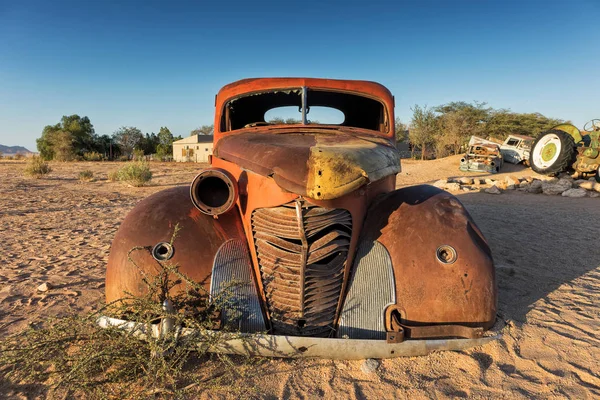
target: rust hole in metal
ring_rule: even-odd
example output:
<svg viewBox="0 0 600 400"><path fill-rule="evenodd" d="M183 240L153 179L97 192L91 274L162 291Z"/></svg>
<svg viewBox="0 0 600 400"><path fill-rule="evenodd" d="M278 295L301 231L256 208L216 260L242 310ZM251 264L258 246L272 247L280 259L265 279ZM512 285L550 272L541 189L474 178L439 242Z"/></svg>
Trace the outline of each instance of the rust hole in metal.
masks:
<svg viewBox="0 0 600 400"><path fill-rule="evenodd" d="M154 246L152 250L152 257L158 261L164 261L168 260L172 258L174 253L174 248L170 243L166 242L160 242Z"/></svg>
<svg viewBox="0 0 600 400"><path fill-rule="evenodd" d="M299 351L302 353L306 352L308 349L307 347L303 346L301 347L299 347L298 350Z"/></svg>
<svg viewBox="0 0 600 400"><path fill-rule="evenodd" d="M436 253L436 257L438 261L444 264L451 264L455 262L457 258L457 253L455 249L451 246L447 245L444 245L437 248Z"/></svg>
<svg viewBox="0 0 600 400"><path fill-rule="evenodd" d="M306 324L306 320L304 319L299 319L297 322L297 324L299 328L303 328Z"/></svg>

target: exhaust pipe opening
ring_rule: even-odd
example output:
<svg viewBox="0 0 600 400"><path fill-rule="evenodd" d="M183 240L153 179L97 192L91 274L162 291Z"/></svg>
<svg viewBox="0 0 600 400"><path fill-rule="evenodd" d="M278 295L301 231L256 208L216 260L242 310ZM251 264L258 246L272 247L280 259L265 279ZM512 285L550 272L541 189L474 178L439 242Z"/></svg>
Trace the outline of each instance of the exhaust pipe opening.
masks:
<svg viewBox="0 0 600 400"><path fill-rule="evenodd" d="M237 200L238 192L237 184L232 176L225 171L218 169L208 169L199 173L193 181L190 189L191 199L194 205L202 212L208 215L216 216L224 213L230 210L235 204Z"/></svg>

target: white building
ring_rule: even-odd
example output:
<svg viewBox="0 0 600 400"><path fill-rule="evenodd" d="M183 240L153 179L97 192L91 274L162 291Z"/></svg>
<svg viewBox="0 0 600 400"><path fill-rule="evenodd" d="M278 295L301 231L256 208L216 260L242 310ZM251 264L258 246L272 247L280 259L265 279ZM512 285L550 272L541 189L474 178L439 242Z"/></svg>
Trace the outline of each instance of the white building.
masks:
<svg viewBox="0 0 600 400"><path fill-rule="evenodd" d="M173 160L179 162L208 162L209 155L211 155L213 151L213 135L192 135L183 139L173 142Z"/></svg>

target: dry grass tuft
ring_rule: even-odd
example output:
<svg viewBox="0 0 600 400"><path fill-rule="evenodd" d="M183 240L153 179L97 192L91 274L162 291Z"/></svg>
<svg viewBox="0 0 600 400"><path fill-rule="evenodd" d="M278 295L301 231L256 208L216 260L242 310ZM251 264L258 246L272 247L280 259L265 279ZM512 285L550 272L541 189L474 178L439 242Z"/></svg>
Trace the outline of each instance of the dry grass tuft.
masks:
<svg viewBox="0 0 600 400"><path fill-rule="evenodd" d="M27 160L27 164L25 168L24 173L27 175L38 179L46 175L52 171L48 163L38 156L33 156Z"/></svg>
<svg viewBox="0 0 600 400"><path fill-rule="evenodd" d="M203 287L178 271L177 266L160 261L161 270L155 277L142 274L148 293L141 297L130 296L126 299L103 307L99 312L91 315L49 319L18 334L0 341L0 380L15 386L26 384L43 384L49 389L45 397L77 398L193 398L205 390L226 391L228 395L250 395L253 388L235 383L259 370L256 365L263 360L209 353L209 349L223 342L226 334L229 339L233 333L226 328L214 332L216 310L221 310L228 304L231 290L209 302L208 295ZM158 338L148 336L140 338L140 332L150 332L153 324L167 318L174 322L174 326L192 328L198 333L193 337L180 338L176 329ZM96 323L100 313L137 322L144 329L132 332L123 331L117 327L101 328ZM169 291L173 286L183 284L188 288L177 296L170 296ZM163 309L165 299L172 303L176 311ZM152 250L143 247L130 250ZM172 240L176 239L177 225Z"/></svg>
<svg viewBox="0 0 600 400"><path fill-rule="evenodd" d="M79 180L83 182L90 182L94 181L94 173L90 170L86 170L79 172Z"/></svg>
<svg viewBox="0 0 600 400"><path fill-rule="evenodd" d="M140 187L145 185L152 180L152 173L149 166L147 162L141 161L137 161L135 162L130 162L125 165L119 169L117 176L119 181L121 181L136 187Z"/></svg>

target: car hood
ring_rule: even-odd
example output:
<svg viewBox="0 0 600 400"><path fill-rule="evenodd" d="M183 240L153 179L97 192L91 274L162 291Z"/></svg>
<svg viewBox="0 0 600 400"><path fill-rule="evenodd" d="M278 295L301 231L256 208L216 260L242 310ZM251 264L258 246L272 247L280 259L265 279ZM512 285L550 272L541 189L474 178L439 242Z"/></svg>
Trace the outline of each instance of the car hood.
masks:
<svg viewBox="0 0 600 400"><path fill-rule="evenodd" d="M280 130L254 131L228 134L220 139L215 146L214 155L219 158L236 164L243 168L263 176L272 177L279 186L288 191L314 199L328 200L340 197L353 191L366 184L400 172L400 160L398 151L387 139L337 130L318 130L310 129L292 131L285 129Z"/></svg>

